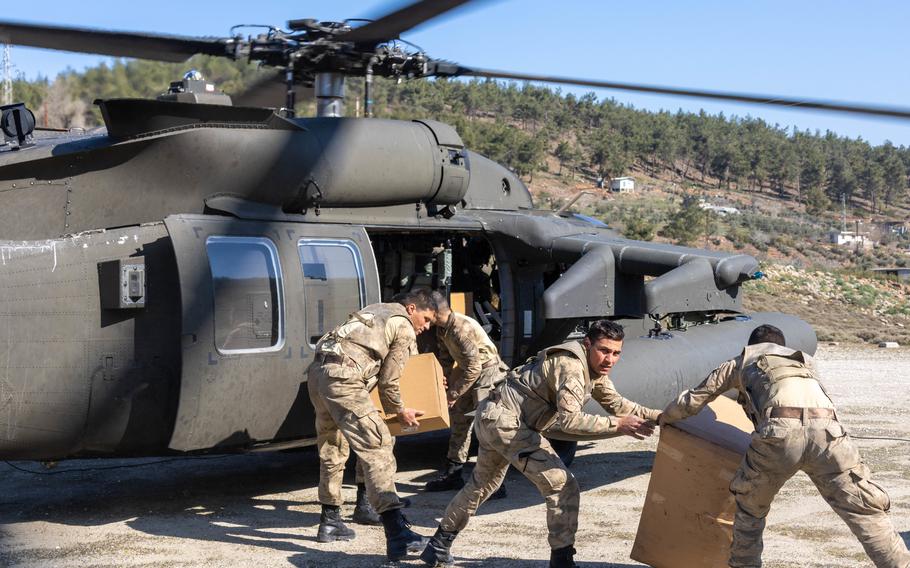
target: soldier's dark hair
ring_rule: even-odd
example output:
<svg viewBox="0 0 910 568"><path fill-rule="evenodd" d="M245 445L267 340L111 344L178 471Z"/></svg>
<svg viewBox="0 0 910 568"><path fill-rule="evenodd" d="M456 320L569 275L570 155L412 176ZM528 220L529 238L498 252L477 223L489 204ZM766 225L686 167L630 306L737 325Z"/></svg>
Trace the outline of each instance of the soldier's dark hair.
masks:
<svg viewBox="0 0 910 568"><path fill-rule="evenodd" d="M444 293L437 290L433 290L430 295L436 306L437 311L441 309L449 309L449 303Z"/></svg>
<svg viewBox="0 0 910 568"><path fill-rule="evenodd" d="M403 305L414 304L420 310L428 310L437 311L437 306L429 290L425 289L415 289L413 290L399 293L392 298L392 301L399 303Z"/></svg>
<svg viewBox="0 0 910 568"><path fill-rule="evenodd" d="M624 331L622 326L610 320L602 319L592 323L586 334L586 338L592 343L604 338L619 341L624 340Z"/></svg>
<svg viewBox="0 0 910 568"><path fill-rule="evenodd" d="M784 334L780 329L774 326L766 324L763 324L755 329L751 334L748 341L748 345L752 345L760 343L774 343L782 346L786 345Z"/></svg>

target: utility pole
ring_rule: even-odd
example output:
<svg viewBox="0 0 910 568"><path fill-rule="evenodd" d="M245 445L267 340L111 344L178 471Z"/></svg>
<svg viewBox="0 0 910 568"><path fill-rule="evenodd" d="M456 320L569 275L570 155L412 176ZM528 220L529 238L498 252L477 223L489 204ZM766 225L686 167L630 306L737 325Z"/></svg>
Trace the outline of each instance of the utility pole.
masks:
<svg viewBox="0 0 910 568"><path fill-rule="evenodd" d="M4 44L3 49L2 69L3 75L2 102L3 105L7 105L12 104L12 73L11 50L11 44Z"/></svg>
<svg viewBox="0 0 910 568"><path fill-rule="evenodd" d="M842 209L842 232L846 232L846 204L845 193L843 192L841 193Z"/></svg>

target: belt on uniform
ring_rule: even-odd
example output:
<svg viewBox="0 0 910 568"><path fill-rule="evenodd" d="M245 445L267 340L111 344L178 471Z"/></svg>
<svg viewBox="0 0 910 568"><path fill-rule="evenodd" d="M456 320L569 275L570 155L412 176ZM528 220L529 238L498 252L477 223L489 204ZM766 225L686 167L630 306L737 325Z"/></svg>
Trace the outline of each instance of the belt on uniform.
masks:
<svg viewBox="0 0 910 568"><path fill-rule="evenodd" d="M790 418L803 420L817 418L835 418L836 416L834 409L828 408L812 408L790 407L773 407L770 412L770 418Z"/></svg>

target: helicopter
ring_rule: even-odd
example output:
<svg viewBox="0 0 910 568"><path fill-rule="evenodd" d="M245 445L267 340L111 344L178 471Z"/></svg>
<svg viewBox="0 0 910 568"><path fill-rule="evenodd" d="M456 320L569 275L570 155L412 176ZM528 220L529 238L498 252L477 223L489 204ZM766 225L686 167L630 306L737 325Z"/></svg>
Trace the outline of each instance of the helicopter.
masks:
<svg viewBox="0 0 910 568"><path fill-rule="evenodd" d="M910 116L902 109L513 73L457 65L391 40L463 4L466 0L419 0L363 25L300 19L253 37L204 38L118 32L0 21L0 43L164 61L182 61L198 53L260 63L274 71L242 93L226 96L192 72L156 99L98 100L106 128L79 135L35 136L32 113L20 103L1 108L0 123L6 141L0 159L0 459L53 460L80 457L137 457L181 453L277 450L314 444L316 426L304 379L318 339L356 309L420 285L466 295L469 307L494 338L506 363L517 364L541 348L578 335L588 321L609 317L626 327L623 357L611 375L621 393L644 404L659 407L739 351L754 327L768 323L783 329L790 346L814 354L817 338L808 323L784 313L743 313L741 284L762 275L752 256L625 239L601 222L565 209L537 210L526 186L512 171L467 148L455 128L433 120L372 119L371 85L375 77L402 79L473 77L537 81L888 116ZM363 77L365 118L344 117L345 78ZM317 117L294 117L295 103L303 97L316 97ZM552 439L578 440L551 430Z"/></svg>

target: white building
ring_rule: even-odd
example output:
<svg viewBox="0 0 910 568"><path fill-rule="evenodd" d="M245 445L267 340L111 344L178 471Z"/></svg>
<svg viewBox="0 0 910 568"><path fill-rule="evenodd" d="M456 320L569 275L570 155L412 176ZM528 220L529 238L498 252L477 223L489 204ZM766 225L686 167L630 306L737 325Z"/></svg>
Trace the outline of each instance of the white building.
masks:
<svg viewBox="0 0 910 568"><path fill-rule="evenodd" d="M830 242L839 246L850 246L858 248L868 249L873 247L874 243L869 235L852 231L833 231L829 234Z"/></svg>
<svg viewBox="0 0 910 568"><path fill-rule="evenodd" d="M634 191L634 179L631 177L619 177L617 178L613 178L610 183L610 188L612 191L621 193Z"/></svg>

